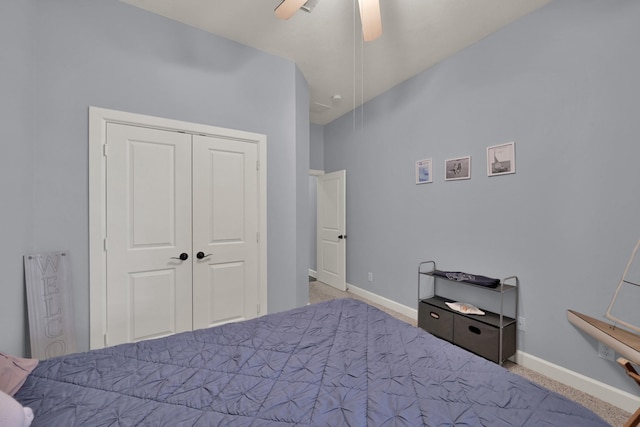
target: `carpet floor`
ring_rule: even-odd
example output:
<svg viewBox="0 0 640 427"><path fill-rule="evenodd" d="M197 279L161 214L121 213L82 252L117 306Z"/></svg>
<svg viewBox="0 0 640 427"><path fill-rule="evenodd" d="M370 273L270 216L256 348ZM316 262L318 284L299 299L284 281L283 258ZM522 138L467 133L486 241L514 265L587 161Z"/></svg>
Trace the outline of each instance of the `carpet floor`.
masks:
<svg viewBox="0 0 640 427"><path fill-rule="evenodd" d="M631 414L617 407L588 394L559 382L553 379L540 374L534 371L511 362L507 361L504 365L505 368L512 372L522 376L544 387L554 391L568 398L581 404L600 416L604 420L615 427L624 425L631 415ZM311 304L338 298L351 298L361 300L384 311L393 316L414 326L418 325L416 320L408 317L349 292L343 292L330 286L318 281L311 281L309 284L309 301Z"/></svg>

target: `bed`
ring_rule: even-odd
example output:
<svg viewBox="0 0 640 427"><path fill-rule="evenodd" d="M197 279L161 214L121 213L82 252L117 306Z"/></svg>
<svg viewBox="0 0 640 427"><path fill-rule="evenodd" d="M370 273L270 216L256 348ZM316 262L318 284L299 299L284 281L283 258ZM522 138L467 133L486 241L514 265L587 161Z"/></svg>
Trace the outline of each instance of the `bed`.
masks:
<svg viewBox="0 0 640 427"><path fill-rule="evenodd" d="M14 397L20 403L31 408L35 415L32 426L402 426L535 426L605 426L605 422L584 407L512 373L499 366L433 336L360 301L349 299L339 299L237 323L179 334L164 338L123 345L41 361Z"/></svg>

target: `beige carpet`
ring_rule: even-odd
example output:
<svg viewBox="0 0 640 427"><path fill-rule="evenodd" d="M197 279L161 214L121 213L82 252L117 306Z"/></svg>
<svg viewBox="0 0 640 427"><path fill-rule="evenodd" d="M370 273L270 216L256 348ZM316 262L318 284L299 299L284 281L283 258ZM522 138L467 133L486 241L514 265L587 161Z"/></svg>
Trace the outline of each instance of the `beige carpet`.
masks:
<svg viewBox="0 0 640 427"><path fill-rule="evenodd" d="M529 369L507 361L503 366L508 370L571 399L590 409L614 427L623 426L631 414L623 410L581 391L563 384ZM343 292L336 289L321 282L315 281L309 283L309 302L314 303L339 298L352 298L364 301L388 313L393 316L410 324L416 327L416 320L410 318L381 306L361 297L348 292Z"/></svg>

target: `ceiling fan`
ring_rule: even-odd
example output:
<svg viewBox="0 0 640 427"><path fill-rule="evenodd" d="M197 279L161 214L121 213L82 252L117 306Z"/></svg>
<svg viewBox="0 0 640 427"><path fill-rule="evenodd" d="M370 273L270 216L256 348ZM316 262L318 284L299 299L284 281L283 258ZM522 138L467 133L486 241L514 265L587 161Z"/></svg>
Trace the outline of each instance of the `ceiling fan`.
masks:
<svg viewBox="0 0 640 427"><path fill-rule="evenodd" d="M382 27L379 0L358 0L364 41L372 41L379 37L382 33ZM295 14L301 8L305 9L305 5L311 3L315 4L318 0L284 0L276 7L275 12L276 17L286 20ZM310 11L310 9L305 10Z"/></svg>

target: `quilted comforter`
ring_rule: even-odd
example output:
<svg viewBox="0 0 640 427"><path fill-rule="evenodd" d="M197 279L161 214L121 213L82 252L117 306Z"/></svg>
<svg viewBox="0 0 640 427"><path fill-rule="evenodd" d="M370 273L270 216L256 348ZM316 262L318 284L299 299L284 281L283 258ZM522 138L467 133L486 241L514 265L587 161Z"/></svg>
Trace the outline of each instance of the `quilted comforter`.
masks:
<svg viewBox="0 0 640 427"><path fill-rule="evenodd" d="M136 343L54 358L41 362L14 397L35 411L33 426L314 426L547 426L601 426L607 424L587 409L481 358L396 319L377 309L359 301L344 298L242 322Z"/></svg>

